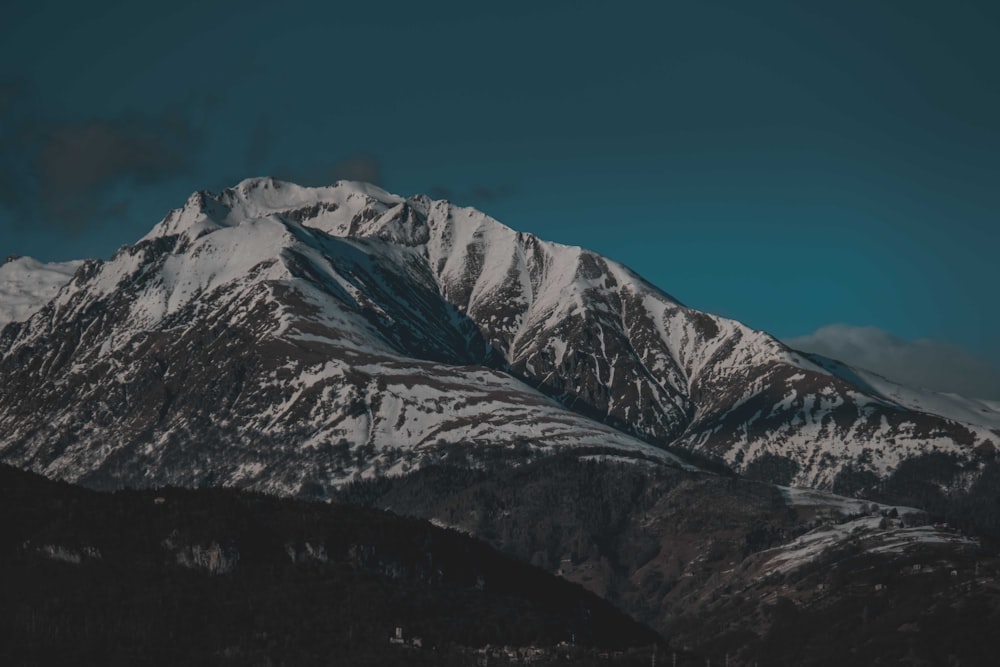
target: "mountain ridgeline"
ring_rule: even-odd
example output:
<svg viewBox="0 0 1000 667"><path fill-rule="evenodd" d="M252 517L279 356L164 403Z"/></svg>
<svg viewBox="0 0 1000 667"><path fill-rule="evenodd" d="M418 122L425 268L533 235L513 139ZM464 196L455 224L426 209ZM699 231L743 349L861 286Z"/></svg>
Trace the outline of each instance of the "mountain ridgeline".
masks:
<svg viewBox="0 0 1000 667"><path fill-rule="evenodd" d="M992 462L999 436L988 419L975 424L903 407L901 402L739 323L690 309L613 261L582 249L544 242L472 210L419 196L405 199L357 182L312 189L268 179L250 179L217 195L199 191L133 245L124 247L108 261L87 261L54 298L45 297L32 317L11 322L0 333L0 457L14 465L97 487L224 484L289 495L319 487L331 490L361 475L400 474L440 460L442 450L460 444L471 457L495 447L541 455L576 447L613 450L627 457L670 464L686 453L738 473L779 483L860 493L873 492L905 463L933 456L942 494L968 487Z"/></svg>
<svg viewBox="0 0 1000 667"><path fill-rule="evenodd" d="M47 265L17 257L0 268L0 355L0 462L95 489L216 488L188 497L197 515L209 502L325 522L319 504L274 504L218 486L317 501L343 501L412 515L464 531L504 553L579 584L662 633L682 655L765 664L893 664L919 657L917 664L992 664L980 641L1000 619L996 548L1000 533L1000 415L993 405L899 386L862 370L790 349L766 333L687 307L621 265L580 248L550 243L511 229L476 210L421 196L403 198L359 182L311 189L262 177L216 194L198 191L136 242L106 260ZM96 525L67 536L61 523L55 538L21 537L4 552L42 580L69 558L74 566L96 567L86 550L115 551L92 540ZM227 567L227 544L254 544L253 531L234 534L215 518L205 519L220 529L152 539L146 555ZM293 654L254 638L219 650L236 662ZM152 513L150 491L85 497L132 517L132 505ZM60 627L42 590L39 606L17 622ZM317 542L302 530L287 557L294 564L314 557ZM281 569L282 581L303 596L315 581ZM132 634L165 643L182 627L165 634L143 627ZM237 577L262 577L241 554ZM372 598L400 601L378 581ZM243 601L253 607L272 604L266 596ZM384 515L357 514L383 527ZM472 642L496 642L505 631Z"/></svg>

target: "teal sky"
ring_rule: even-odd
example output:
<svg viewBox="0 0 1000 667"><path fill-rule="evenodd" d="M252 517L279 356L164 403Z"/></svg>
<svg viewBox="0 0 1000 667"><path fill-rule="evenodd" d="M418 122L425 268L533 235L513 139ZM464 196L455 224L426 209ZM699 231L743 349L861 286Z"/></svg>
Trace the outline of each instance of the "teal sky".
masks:
<svg viewBox="0 0 1000 667"><path fill-rule="evenodd" d="M873 327L906 341L929 338L1000 365L1000 84L1000 5L994 2L727 2L467 2L174 2L161 4L101 1L86 3L9 0L0 27L0 254L26 254L47 260L108 256L122 244L133 242L195 189L218 190L251 175L272 175L313 185L356 176L403 195L424 192L478 207L509 225L551 240L589 247L625 263L688 305L738 319L787 339L833 324Z"/></svg>

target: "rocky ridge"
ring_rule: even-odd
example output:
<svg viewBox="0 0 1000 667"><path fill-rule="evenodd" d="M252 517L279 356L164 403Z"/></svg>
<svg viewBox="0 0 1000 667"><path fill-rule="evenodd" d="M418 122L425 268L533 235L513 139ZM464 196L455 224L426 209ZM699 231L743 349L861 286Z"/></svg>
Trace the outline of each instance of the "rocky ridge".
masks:
<svg viewBox="0 0 1000 667"><path fill-rule="evenodd" d="M973 476L988 462L1000 437L990 427L912 410L760 331L686 307L621 265L585 250L541 241L472 210L418 196L404 199L369 185L345 182L314 190L270 179L250 179L217 195L199 191L133 245L124 247L108 261L87 261L37 313L7 325L0 335L2 458L25 468L95 484L224 483L294 494L308 484L335 486L355 476L406 472L450 445L519 446L533 451L562 446L613 448L638 457L677 462L666 450L696 453L741 472L788 484L826 488L884 479L905 460L931 454L947 456L956 478Z"/></svg>

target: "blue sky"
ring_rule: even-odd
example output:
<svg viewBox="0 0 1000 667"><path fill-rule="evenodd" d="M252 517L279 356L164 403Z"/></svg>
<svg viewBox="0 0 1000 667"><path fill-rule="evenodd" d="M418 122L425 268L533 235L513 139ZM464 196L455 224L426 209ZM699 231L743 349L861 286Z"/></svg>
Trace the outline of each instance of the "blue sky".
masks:
<svg viewBox="0 0 1000 667"><path fill-rule="evenodd" d="M589 247L625 263L688 305L735 318L784 338L806 337L832 323L879 330L903 345L919 340L984 361L981 393L1000 399L1000 310L996 307L1000 273L1000 93L994 63L1000 62L1000 8L993 2L659 2L439 2L135 3L97 0L91 3L10 0L0 27L0 254L26 254L47 260L105 256L137 238L195 189L218 190L251 175L271 175L314 185L345 177L370 179L399 194L425 192L478 207L509 225L551 240Z"/></svg>

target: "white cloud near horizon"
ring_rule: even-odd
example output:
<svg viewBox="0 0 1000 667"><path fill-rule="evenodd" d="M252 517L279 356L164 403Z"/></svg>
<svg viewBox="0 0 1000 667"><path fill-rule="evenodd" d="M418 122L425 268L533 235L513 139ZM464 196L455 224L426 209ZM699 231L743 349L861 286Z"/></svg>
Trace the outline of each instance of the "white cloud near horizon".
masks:
<svg viewBox="0 0 1000 667"><path fill-rule="evenodd" d="M862 327L843 324L823 326L812 334L783 340L785 344L800 351L818 354L838 360L851 366L874 372L902 385L958 394L969 398L1000 400L1000 370L988 360L952 344L928 339L905 340L876 327Z"/></svg>

